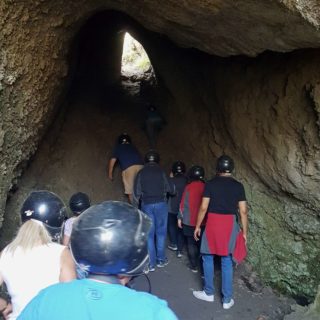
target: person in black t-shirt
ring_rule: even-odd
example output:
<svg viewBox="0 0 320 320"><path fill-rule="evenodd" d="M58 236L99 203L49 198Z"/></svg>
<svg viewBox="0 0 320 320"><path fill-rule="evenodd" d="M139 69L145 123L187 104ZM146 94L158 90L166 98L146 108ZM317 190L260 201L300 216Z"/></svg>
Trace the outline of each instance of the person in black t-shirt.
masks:
<svg viewBox="0 0 320 320"><path fill-rule="evenodd" d="M224 309L229 309L234 305L232 284L233 278L233 261L239 263L246 257L246 245L248 225L246 197L243 185L232 177L232 172L234 168L233 160L229 157L225 155L219 158L217 162L217 175L206 184L202 201L199 211L196 227L194 233L195 240L199 240L201 232L201 224L207 212L207 220L206 227L202 235L200 251L202 255L204 274L204 287L202 291L194 291L193 294L196 298L207 301L214 301L214 255L221 255L222 285L222 299ZM237 214L239 213L242 226L242 231L238 223Z"/></svg>

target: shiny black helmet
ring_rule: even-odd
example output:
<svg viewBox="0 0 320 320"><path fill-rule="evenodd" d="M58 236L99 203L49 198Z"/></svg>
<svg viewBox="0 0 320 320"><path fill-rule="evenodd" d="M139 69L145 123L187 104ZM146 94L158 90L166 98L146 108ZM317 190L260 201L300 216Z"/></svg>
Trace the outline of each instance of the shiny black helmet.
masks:
<svg viewBox="0 0 320 320"><path fill-rule="evenodd" d="M186 171L186 167L184 163L185 162L179 161L177 161L173 163L172 168L172 172L174 176L181 174L184 174Z"/></svg>
<svg viewBox="0 0 320 320"><path fill-rule="evenodd" d="M188 175L189 180L192 181L200 180L202 181L204 180L205 172L203 167L197 165L193 165L189 170Z"/></svg>
<svg viewBox="0 0 320 320"><path fill-rule="evenodd" d="M154 150L149 150L146 154L144 159L145 163L159 163L160 161L160 155Z"/></svg>
<svg viewBox="0 0 320 320"><path fill-rule="evenodd" d="M63 223L66 217L66 207L62 201L55 193L44 190L39 191L35 191L31 192L25 200L20 211L22 223L32 219L37 220L42 222L54 240L58 241L61 234Z"/></svg>
<svg viewBox="0 0 320 320"><path fill-rule="evenodd" d="M69 202L69 206L71 210L74 214L80 214L88 208L90 207L90 200L87 194L80 192L76 192L78 193L73 194L70 199Z"/></svg>
<svg viewBox="0 0 320 320"><path fill-rule="evenodd" d="M121 134L118 138L118 144L123 144L127 143L131 144L131 140L130 136L126 133Z"/></svg>
<svg viewBox="0 0 320 320"><path fill-rule="evenodd" d="M148 234L152 223L150 219L141 211L127 203L119 201L106 201L100 204L92 206L83 213L79 217L74 223L70 243L70 248L73 256L80 268L92 274L113 275L136 275L141 274L148 269L149 258L147 244Z"/></svg>
<svg viewBox="0 0 320 320"><path fill-rule="evenodd" d="M226 155L223 155L219 157L217 161L216 171L219 173L230 173L233 171L234 167L234 162L232 158Z"/></svg>

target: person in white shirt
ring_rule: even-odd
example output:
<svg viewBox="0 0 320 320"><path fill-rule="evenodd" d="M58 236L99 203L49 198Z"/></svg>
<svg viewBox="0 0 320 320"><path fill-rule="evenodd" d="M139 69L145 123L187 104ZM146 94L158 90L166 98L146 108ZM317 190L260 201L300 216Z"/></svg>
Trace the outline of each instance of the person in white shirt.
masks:
<svg viewBox="0 0 320 320"><path fill-rule="evenodd" d="M32 191L22 205L21 214L22 225L19 229L17 235L11 243L1 252L0 261L0 284L5 283L9 294L11 298L11 303L1 310L5 319L15 320L21 312L33 297L37 295L39 291L55 283L71 281L76 278L75 265L68 248L55 242L59 242L66 213L66 209L61 199L54 193L47 191Z"/></svg>

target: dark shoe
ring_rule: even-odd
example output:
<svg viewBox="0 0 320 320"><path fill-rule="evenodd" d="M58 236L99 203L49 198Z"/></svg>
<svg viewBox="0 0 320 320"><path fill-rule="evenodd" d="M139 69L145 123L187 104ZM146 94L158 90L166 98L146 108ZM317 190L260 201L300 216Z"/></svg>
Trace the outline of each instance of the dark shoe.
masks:
<svg viewBox="0 0 320 320"><path fill-rule="evenodd" d="M198 271L197 267L194 267L190 265L188 265L189 270L194 273L198 273Z"/></svg>
<svg viewBox="0 0 320 320"><path fill-rule="evenodd" d="M177 251L177 249L178 249L176 245L174 245L170 244L169 246L168 244L168 249L172 250L173 251Z"/></svg>
<svg viewBox="0 0 320 320"><path fill-rule="evenodd" d="M167 258L166 260L162 261L160 261L157 263L157 267L161 268L166 266L166 264L167 266L169 262Z"/></svg>

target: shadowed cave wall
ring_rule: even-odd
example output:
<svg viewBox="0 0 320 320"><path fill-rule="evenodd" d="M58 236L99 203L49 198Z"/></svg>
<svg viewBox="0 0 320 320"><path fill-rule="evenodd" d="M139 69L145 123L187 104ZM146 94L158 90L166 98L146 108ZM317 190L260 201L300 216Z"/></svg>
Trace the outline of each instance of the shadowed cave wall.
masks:
<svg viewBox="0 0 320 320"><path fill-rule="evenodd" d="M73 80L87 80L90 84L99 82L108 100L107 85L113 84L119 79L120 71L122 30L127 28L144 46L150 58L161 86L168 96L166 102L160 105L169 123L158 146L166 168L177 158L186 159L187 164L198 163L203 164L209 178L213 173L215 159L223 152L232 156L236 163L235 175L245 183L250 209L249 259L265 280L278 288L295 296L313 297L320 280L319 268L320 254L319 246L320 117L320 59L318 49L306 49L283 54L272 52L265 52L253 58L242 56L223 58L191 49L182 49L162 35L148 31L134 21L115 12L100 13L86 25L86 19L94 15L85 6L72 17L65 14L60 6L48 8L40 5L33 11L19 6L4 18L4 50L1 50L1 86L0 91L2 122L0 133L1 141L1 209L3 214L8 193L13 195L8 203L5 218L15 215L22 198L29 190L20 186L19 176L23 172L28 176L27 164L36 173L28 161L38 148L39 143L50 127L53 146L58 139L61 128L55 124L56 132L49 126L59 110L62 123L66 93ZM85 174L85 178L90 179L103 191L107 183L100 173L105 169L106 151L111 148L115 135L129 127L134 131L133 123L124 120L121 112L114 114L106 108L103 112L106 123L99 123L99 116L95 117L96 125L109 125L110 129L103 138L109 141L94 146L90 143L82 144L78 153L73 149L68 149L68 154L92 153L92 148L96 149L99 170L94 179ZM66 200L73 189L85 182L71 171L80 163L80 159L70 159L70 167L64 166L66 172L58 172L64 179L55 178L49 185ZM135 133L135 140L142 150L146 150L146 142L142 133ZM40 176L31 178L33 188L45 185ZM105 132L92 132L92 141L100 140ZM90 117L94 108L83 113L82 117ZM81 140L90 139L80 133ZM92 160L80 164L85 167ZM104 200L100 193L96 200ZM123 108L123 114L131 112ZM45 14L46 19L37 19ZM50 147L46 152L50 156Z"/></svg>

